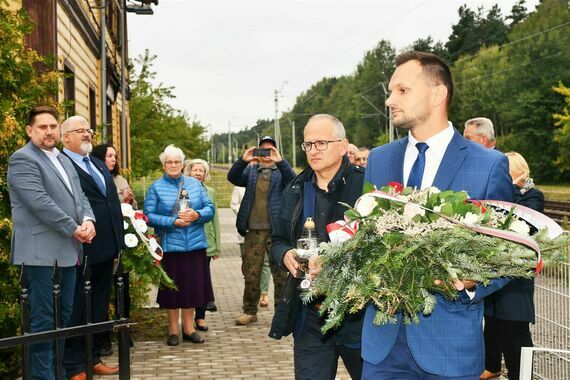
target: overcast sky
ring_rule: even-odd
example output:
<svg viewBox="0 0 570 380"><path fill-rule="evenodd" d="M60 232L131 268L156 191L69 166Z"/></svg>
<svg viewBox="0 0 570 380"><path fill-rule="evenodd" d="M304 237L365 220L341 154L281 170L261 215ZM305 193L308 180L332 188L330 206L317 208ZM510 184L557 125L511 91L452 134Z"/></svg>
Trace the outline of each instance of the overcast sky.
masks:
<svg viewBox="0 0 570 380"><path fill-rule="evenodd" d="M128 14L129 55L133 58L143 53L145 49L158 56L154 66L159 82L175 87L176 98L171 103L175 108L186 111L205 125L211 125L213 133L226 132L230 123L233 132L255 124L258 119L272 119L274 115L274 90L282 89L279 105L280 111L289 109L294 103L297 96L325 76L351 75L367 50L371 49L382 39L388 40L399 50L409 46L414 40L431 35L436 41L446 41L451 31L451 25L458 21L457 8L467 2L472 9L482 5L487 9L497 2L506 16L518 0L401 0L397 1L377 0L309 1L305 0L287 1L266 0L250 1L228 0L224 1L160 0L152 16ZM527 10L533 11L539 0L527 0Z"/></svg>

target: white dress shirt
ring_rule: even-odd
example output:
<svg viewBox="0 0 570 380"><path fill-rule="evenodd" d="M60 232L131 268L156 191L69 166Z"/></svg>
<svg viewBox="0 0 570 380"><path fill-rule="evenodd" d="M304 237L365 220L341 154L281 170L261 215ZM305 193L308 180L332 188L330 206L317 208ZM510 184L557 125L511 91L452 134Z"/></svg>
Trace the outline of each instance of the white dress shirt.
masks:
<svg viewBox="0 0 570 380"><path fill-rule="evenodd" d="M451 122L448 121L448 127L425 141L429 147L425 153L426 160L422 180L421 188L423 189L432 186L434 180L444 155L448 146L452 139L455 132ZM408 179L412 168L418 156L418 152L416 145L419 141L413 137L411 133L408 134L408 144L405 153L403 170L404 182L407 186Z"/></svg>
<svg viewBox="0 0 570 380"><path fill-rule="evenodd" d="M47 156L54 165L62 177L69 190L73 193L69 178L66 172L58 158L58 156L60 153L58 149L54 147L52 151L42 149L42 150Z"/></svg>

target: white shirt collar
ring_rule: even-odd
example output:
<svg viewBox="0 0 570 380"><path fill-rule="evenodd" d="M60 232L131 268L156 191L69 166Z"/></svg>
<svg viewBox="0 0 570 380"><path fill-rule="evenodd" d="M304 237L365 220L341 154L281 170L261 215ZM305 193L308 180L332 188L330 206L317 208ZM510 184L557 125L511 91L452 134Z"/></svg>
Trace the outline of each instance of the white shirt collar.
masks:
<svg viewBox="0 0 570 380"><path fill-rule="evenodd" d="M443 130L439 132L424 142L428 144L430 150L433 152L441 152L442 157L447 147L451 141L455 132L454 131L452 123L448 120L448 126ZM408 139L408 145L415 147L419 141L409 132Z"/></svg>

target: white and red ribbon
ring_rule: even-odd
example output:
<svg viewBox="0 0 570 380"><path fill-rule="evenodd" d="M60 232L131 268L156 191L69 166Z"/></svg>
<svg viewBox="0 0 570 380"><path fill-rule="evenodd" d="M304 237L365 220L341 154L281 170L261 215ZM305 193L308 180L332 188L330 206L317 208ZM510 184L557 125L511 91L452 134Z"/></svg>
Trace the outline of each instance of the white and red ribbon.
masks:
<svg viewBox="0 0 570 380"><path fill-rule="evenodd" d="M563 233L563 229L553 220L547 216L539 212L524 206L509 202L490 200L482 200L481 203L502 209L508 211L514 207L513 213L519 218L530 224L540 230L546 229L548 234L549 238L554 239ZM479 233L500 238L522 244L534 250L537 254L536 274L539 274L543 265L540 248L534 239L526 235L510 231L463 223L462 221L447 216L418 204L422 208L438 215L452 222ZM401 197L377 190L365 194L356 201L355 207L356 209L360 200L363 196L372 196L406 204L411 203ZM342 229L343 225L330 230L333 232ZM331 242L333 240L328 225L327 231L331 237ZM356 230L352 235L341 241L344 241L353 236ZM332 224L333 225L343 221L339 221Z"/></svg>

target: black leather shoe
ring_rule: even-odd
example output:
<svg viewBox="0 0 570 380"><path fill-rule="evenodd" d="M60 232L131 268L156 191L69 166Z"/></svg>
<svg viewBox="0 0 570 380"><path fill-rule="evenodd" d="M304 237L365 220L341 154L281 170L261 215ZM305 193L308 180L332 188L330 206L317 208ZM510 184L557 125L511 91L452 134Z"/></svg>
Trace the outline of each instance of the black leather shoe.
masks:
<svg viewBox="0 0 570 380"><path fill-rule="evenodd" d="M177 346L179 343L179 336L177 335L169 335L169 336L167 340L167 345L170 346Z"/></svg>
<svg viewBox="0 0 570 380"><path fill-rule="evenodd" d="M203 326L196 324L195 327L197 330L205 332L209 330L209 327L206 325Z"/></svg>
<svg viewBox="0 0 570 380"><path fill-rule="evenodd" d="M196 332L192 332L194 333L188 334L190 335L183 333L183 340L192 341L190 342L198 344L206 342L205 341L204 338L203 338Z"/></svg>
<svg viewBox="0 0 570 380"><path fill-rule="evenodd" d="M212 312L214 312L218 310L216 304L213 302L209 302L206 306L206 310Z"/></svg>

